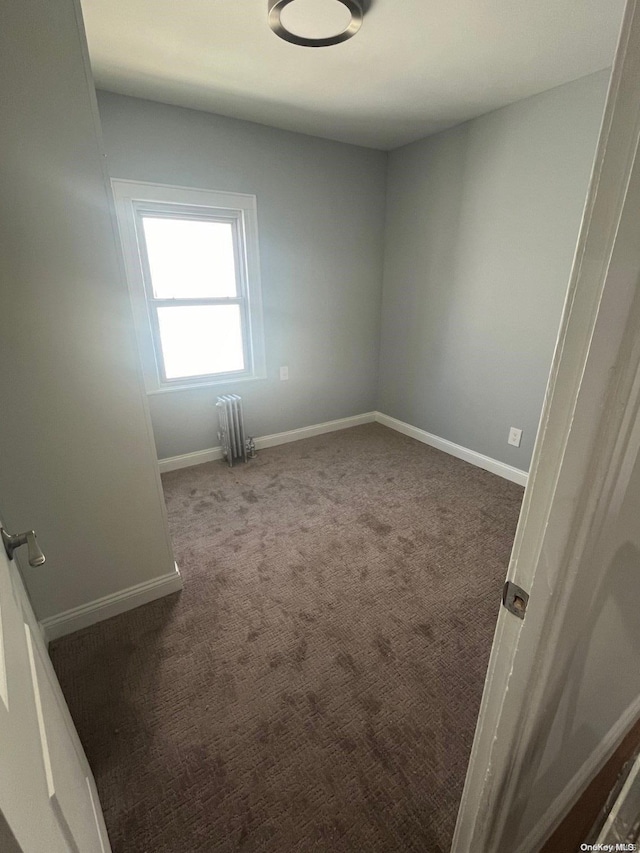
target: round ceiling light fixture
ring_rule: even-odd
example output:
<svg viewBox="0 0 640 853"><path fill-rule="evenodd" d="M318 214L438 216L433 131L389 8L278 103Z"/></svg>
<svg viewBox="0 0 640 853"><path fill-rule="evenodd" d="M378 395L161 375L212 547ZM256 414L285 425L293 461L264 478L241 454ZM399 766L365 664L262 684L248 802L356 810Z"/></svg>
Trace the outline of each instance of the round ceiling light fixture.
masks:
<svg viewBox="0 0 640 853"><path fill-rule="evenodd" d="M363 18L363 5L361 0L268 0L268 17L269 25L275 34L284 40L300 46L311 47L321 47L339 44L354 36L361 27Z"/></svg>

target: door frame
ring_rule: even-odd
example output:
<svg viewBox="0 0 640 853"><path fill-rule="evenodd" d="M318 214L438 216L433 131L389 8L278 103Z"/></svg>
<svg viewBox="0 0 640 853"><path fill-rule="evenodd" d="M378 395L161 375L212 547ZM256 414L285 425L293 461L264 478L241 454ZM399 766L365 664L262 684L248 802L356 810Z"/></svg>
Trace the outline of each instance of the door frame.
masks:
<svg viewBox="0 0 640 853"><path fill-rule="evenodd" d="M637 292L640 275L640 160L637 156L640 139L640 0L628 0L624 17L570 281L521 514L507 577L532 594L524 621L500 608L476 731L451 852L514 850L513 839L508 837L507 820L533 780L530 766L536 731L565 617L578 583L581 564L593 554L602 526L616 511L640 447L640 430L636 426L640 404L640 299ZM566 801L521 844L522 853L535 849L555 827L580 791L566 791Z"/></svg>

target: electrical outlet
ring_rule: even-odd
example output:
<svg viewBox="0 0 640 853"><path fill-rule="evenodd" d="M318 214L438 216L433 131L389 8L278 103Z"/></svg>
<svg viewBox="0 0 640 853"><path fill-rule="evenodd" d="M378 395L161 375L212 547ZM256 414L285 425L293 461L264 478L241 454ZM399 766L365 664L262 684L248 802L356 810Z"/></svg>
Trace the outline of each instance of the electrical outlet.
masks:
<svg viewBox="0 0 640 853"><path fill-rule="evenodd" d="M511 427L509 432L508 441L509 444L516 447L520 447L522 434L522 429Z"/></svg>
<svg viewBox="0 0 640 853"><path fill-rule="evenodd" d="M280 369L280 380L284 381L289 379L289 370L288 366L281 366Z"/></svg>

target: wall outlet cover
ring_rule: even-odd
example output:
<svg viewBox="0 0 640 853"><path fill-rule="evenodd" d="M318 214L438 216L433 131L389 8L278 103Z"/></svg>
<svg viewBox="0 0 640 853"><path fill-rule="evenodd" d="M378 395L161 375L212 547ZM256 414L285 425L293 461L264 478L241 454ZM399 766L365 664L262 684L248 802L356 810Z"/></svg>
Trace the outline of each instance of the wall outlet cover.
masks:
<svg viewBox="0 0 640 853"><path fill-rule="evenodd" d="M281 366L280 369L280 380L288 380L289 378L289 370L288 366Z"/></svg>
<svg viewBox="0 0 640 853"><path fill-rule="evenodd" d="M508 441L509 444L516 447L520 447L522 434L522 429L511 427L509 432Z"/></svg>

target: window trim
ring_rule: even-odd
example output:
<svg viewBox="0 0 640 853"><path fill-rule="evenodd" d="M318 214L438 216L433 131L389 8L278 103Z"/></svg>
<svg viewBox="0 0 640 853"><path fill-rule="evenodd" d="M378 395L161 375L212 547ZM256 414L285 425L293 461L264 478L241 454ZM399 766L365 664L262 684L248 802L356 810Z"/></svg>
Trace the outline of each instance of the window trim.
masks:
<svg viewBox="0 0 640 853"><path fill-rule="evenodd" d="M116 213L147 394L156 394L228 384L266 378L260 273L259 265L256 197L252 195L137 182L115 178L111 180L116 206ZM188 298L184 299L159 299L153 296L149 264L142 234L142 215L155 213L165 218L175 217L232 222L236 271L237 295L233 297ZM203 304L240 304L245 368L241 371L166 379L156 310L163 304L173 306Z"/></svg>

